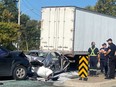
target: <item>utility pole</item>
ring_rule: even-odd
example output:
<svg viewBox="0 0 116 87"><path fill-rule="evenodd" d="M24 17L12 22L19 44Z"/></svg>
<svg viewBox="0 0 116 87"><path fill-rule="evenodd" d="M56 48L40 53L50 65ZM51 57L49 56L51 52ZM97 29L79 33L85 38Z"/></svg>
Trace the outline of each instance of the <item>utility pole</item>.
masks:
<svg viewBox="0 0 116 87"><path fill-rule="evenodd" d="M18 24L20 27L20 16L21 16L20 12L21 8L20 10L21 5L20 7L21 0L18 0ZM20 45L20 35L18 38L18 45L17 46L19 51Z"/></svg>
<svg viewBox="0 0 116 87"><path fill-rule="evenodd" d="M18 1L18 25L20 25L20 14L21 16L20 11L20 5L21 1L19 0Z"/></svg>

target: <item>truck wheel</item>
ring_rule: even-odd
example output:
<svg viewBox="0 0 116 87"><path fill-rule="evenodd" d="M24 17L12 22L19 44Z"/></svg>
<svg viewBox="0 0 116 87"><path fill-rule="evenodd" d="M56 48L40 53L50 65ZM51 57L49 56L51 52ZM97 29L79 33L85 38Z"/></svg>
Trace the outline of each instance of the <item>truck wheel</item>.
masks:
<svg viewBox="0 0 116 87"><path fill-rule="evenodd" d="M13 72L13 78L16 80L22 80L26 79L27 73L27 69L23 66L20 65L16 67Z"/></svg>

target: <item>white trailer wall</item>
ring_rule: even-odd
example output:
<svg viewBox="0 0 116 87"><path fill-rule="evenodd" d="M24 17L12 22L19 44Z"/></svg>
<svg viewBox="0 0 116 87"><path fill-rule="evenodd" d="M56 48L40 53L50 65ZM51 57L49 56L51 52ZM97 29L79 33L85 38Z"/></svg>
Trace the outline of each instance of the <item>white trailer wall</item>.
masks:
<svg viewBox="0 0 116 87"><path fill-rule="evenodd" d="M43 50L56 50L67 51L71 51L73 50L72 46L73 48L73 37L74 21L74 17L75 7L50 7L48 8L42 8L42 19L41 34L41 39L40 48Z"/></svg>
<svg viewBox="0 0 116 87"><path fill-rule="evenodd" d="M90 46L91 46L91 42L94 41L96 42L96 46L99 48L100 48L102 43L107 42L105 41L109 38L112 38L114 43L116 44L116 18L111 17L107 16L106 16L92 12L87 11L85 10L79 9L77 8L76 12L75 27L75 31L74 46L74 50L75 54L78 54L80 50L81 52L83 51L87 51Z"/></svg>
<svg viewBox="0 0 116 87"><path fill-rule="evenodd" d="M114 43L116 44L116 17L112 17L97 13L85 10L80 8L72 7L44 7L46 8L42 8L42 19L41 30L40 47L43 50L57 50L64 51L73 52L76 54L83 54L83 52L87 52L88 48L91 46L91 42L94 41L96 42L96 46L99 48L100 48L102 43L107 42L105 41L109 38L112 38Z"/></svg>

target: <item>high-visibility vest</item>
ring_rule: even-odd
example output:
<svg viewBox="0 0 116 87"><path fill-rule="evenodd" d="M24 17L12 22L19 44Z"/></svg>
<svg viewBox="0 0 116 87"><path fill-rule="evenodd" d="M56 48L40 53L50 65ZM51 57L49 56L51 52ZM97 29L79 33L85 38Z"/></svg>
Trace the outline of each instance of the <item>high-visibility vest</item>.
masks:
<svg viewBox="0 0 116 87"><path fill-rule="evenodd" d="M91 51L90 56L97 56L94 51L95 51L96 48L93 49L91 48L90 47Z"/></svg>

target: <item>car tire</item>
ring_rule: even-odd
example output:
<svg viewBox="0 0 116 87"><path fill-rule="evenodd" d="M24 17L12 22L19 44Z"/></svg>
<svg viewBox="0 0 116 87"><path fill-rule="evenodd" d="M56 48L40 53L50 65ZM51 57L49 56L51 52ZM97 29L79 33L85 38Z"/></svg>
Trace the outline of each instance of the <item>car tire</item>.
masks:
<svg viewBox="0 0 116 87"><path fill-rule="evenodd" d="M26 67L25 67L21 65L20 65L16 67L13 72L13 78L16 80L22 80L26 79L27 75L27 71Z"/></svg>

